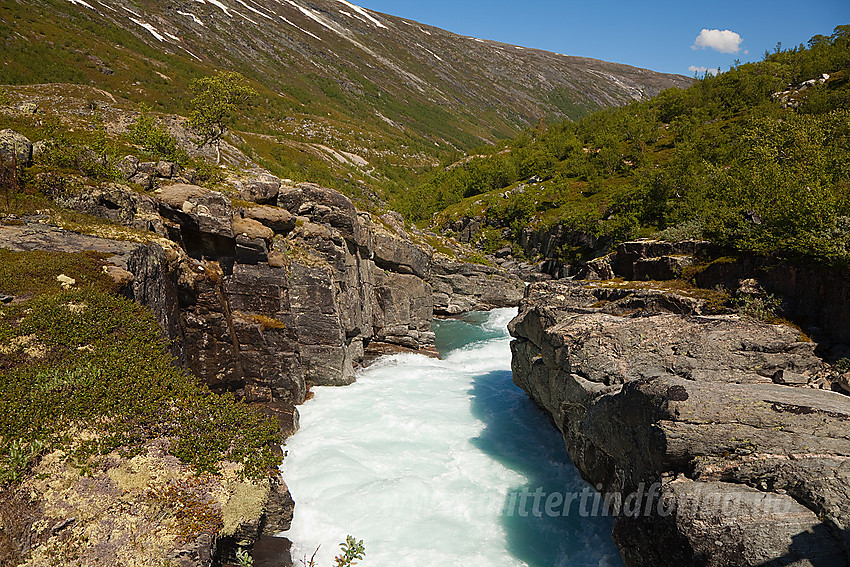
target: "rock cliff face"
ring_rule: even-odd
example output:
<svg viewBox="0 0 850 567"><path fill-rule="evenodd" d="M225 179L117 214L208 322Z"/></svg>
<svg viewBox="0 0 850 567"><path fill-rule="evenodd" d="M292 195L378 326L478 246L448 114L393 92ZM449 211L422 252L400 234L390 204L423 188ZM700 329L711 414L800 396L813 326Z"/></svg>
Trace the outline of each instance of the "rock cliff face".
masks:
<svg viewBox="0 0 850 567"><path fill-rule="evenodd" d="M303 402L309 385L338 385L350 383L367 347L381 342L411 349L429 348L435 339L429 325L437 306L437 313L517 304L522 292L522 282L490 267L458 263L436 257L426 249L391 231L367 213L357 211L351 201L339 193L310 183L293 187L281 186L275 191L278 206L243 206L235 209L224 195L187 185L174 185L159 191L159 209L169 236L186 251L176 284L189 368L215 386L239 391L251 400L292 405ZM486 279L488 286L469 284Z"/></svg>
<svg viewBox="0 0 850 567"><path fill-rule="evenodd" d="M648 240L619 244L611 254L594 259L577 271L578 276L590 280L603 280L617 277L629 280L667 280L680 277L686 268L696 284L703 289L722 288L733 294L741 291L749 293L741 284L747 282L761 293L771 293L781 299L783 312L805 328L806 332L833 345L834 359L850 351L846 345L850 342L850 278L845 270L807 263L753 256L740 258L724 257L721 248L706 241L667 242Z"/></svg>
<svg viewBox="0 0 850 567"><path fill-rule="evenodd" d="M278 418L285 437L298 429L297 405L305 401L310 385L343 385L353 382L355 370L370 350L395 349L434 350L433 315L519 304L525 286L520 279L493 267L459 262L439 254L421 240L413 241L396 214L376 216L357 210L350 200L338 192L312 184L287 185L268 173L233 182L233 192L246 200L237 202L226 194L189 184L194 175L166 162L146 163L127 157L122 171L129 181L143 173L154 193L139 193L126 184L113 183L83 190L59 189L51 197L61 205L123 224L94 229L100 236L82 234L46 225L44 216L0 221L0 246L14 250L97 251L114 265L106 267L126 295L151 309L169 340L177 364L186 366L214 390L234 392ZM168 558L179 565L208 566L215 552L226 555L230 547L258 542L277 551L281 541L260 538L289 528L294 503L280 478L272 478L252 519L235 523L229 533L222 532L172 552Z"/></svg>
<svg viewBox="0 0 850 567"><path fill-rule="evenodd" d="M52 196L63 205L135 228L159 232L159 244L141 245L63 234L45 240L43 228L28 228L2 245L23 247L23 233L34 233L30 247L87 249L97 239L99 248L121 248L114 261L133 276L126 292L153 310L171 342L175 357L217 391L229 390L276 411L286 433L297 429L296 405L304 402L309 385L344 385L354 381L354 372L368 349L380 345L418 350L433 348L434 338L429 326L434 314L451 315L470 310L517 305L525 287L520 279L494 267L460 262L436 253L429 245L415 243L392 214L378 218L356 209L352 202L339 192L312 184L289 186L268 174L236 183L241 196L265 203L243 201L237 207L226 194L185 183L185 175L173 164L139 164L128 160L127 177L137 176L140 167L160 171L159 182L178 181L156 190L153 197L116 184L77 194L59 194Z"/></svg>
<svg viewBox="0 0 850 567"><path fill-rule="evenodd" d="M548 413L563 434L569 454L586 479L599 487L618 516L613 535L628 566L704 565L721 566L792 565L846 565L850 558L850 493L847 488L850 477L850 398L839 393L807 386L826 370L814 353L815 344L805 340L797 329L730 315L711 315L711 305L698 295L611 282L558 282L535 283L529 288L517 318L511 324L514 380ZM629 497L643 505L628 507Z"/></svg>

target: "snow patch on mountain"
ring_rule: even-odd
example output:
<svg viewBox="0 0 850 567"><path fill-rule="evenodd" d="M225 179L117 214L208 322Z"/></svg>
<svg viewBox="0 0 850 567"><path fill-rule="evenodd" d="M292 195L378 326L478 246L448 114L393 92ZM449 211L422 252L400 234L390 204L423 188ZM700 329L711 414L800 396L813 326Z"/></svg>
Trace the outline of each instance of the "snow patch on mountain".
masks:
<svg viewBox="0 0 850 567"><path fill-rule="evenodd" d="M99 0L96 0L98 4L107 9L113 12L118 12L115 8L104 3Z"/></svg>
<svg viewBox="0 0 850 567"><path fill-rule="evenodd" d="M118 5L122 8L128 12L132 14L138 18L142 18L141 14L138 13L123 5Z"/></svg>
<svg viewBox="0 0 850 567"><path fill-rule="evenodd" d="M83 6L88 8L94 11L97 11L89 4L83 0L69 0L69 2L75 5Z"/></svg>
<svg viewBox="0 0 850 567"><path fill-rule="evenodd" d="M185 47L181 46L182 49L189 55L195 59L199 61L202 61L202 59L193 53L188 49Z"/></svg>
<svg viewBox="0 0 850 567"><path fill-rule="evenodd" d="M208 0L210 4L211 4L221 9L227 16L232 18L233 16L231 13L229 8L222 3L217 0ZM207 0L194 0L202 4L207 3Z"/></svg>
<svg viewBox="0 0 850 567"><path fill-rule="evenodd" d="M131 17L130 20L145 29L152 34L155 38L161 42L166 41L166 38L152 25L146 22Z"/></svg>
<svg viewBox="0 0 850 567"><path fill-rule="evenodd" d="M205 27L205 25L202 20L199 19L195 14L188 12L183 12L179 10L176 10L177 13L186 17L190 17L196 23L200 25Z"/></svg>
<svg viewBox="0 0 850 567"><path fill-rule="evenodd" d="M380 28L387 29L389 28L381 22L368 13L366 10L361 7L351 3L345 0L336 0L339 2L347 6L356 12L364 17L370 22Z"/></svg>
<svg viewBox="0 0 850 567"><path fill-rule="evenodd" d="M279 16L284 22L306 34L320 41L321 41L321 38L307 30L306 30L295 24L283 16Z"/></svg>
<svg viewBox="0 0 850 567"><path fill-rule="evenodd" d="M274 19L273 17L249 5L242 0L237 0L240 4L249 10L258 14L268 19L273 21Z"/></svg>
<svg viewBox="0 0 850 567"><path fill-rule="evenodd" d="M421 45L417 44L417 46L434 57L435 58L440 61L443 61L443 59L437 55L437 54Z"/></svg>
<svg viewBox="0 0 850 567"><path fill-rule="evenodd" d="M297 4L291 0L287 0L288 3L300 11L302 14L316 22L322 26L344 37L346 37L341 32L334 27L328 22L322 18L315 12L307 8L301 6Z"/></svg>

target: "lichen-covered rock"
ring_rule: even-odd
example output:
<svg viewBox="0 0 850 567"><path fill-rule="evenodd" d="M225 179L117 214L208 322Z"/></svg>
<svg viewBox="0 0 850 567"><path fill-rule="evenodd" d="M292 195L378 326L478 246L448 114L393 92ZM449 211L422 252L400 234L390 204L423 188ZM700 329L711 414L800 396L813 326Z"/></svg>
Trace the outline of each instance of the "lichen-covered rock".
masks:
<svg viewBox="0 0 850 567"><path fill-rule="evenodd" d="M237 235L242 235L251 239L263 239L269 241L274 237L275 231L266 226L262 223L252 218L243 218L237 215L233 220L233 232Z"/></svg>
<svg viewBox="0 0 850 567"><path fill-rule="evenodd" d="M198 232L233 238L232 209L230 200L221 193L203 188L199 186L186 184L174 184L161 189L157 193L160 203L160 214L165 218L190 227Z"/></svg>
<svg viewBox="0 0 850 567"><path fill-rule="evenodd" d="M609 280L615 277L613 269L611 265L611 255L606 255L587 262L586 267L587 271L584 277L588 280Z"/></svg>
<svg viewBox="0 0 850 567"><path fill-rule="evenodd" d="M153 189L154 185L154 179L150 174L138 172L127 179L129 182L139 185L142 189L147 191Z"/></svg>
<svg viewBox="0 0 850 567"><path fill-rule="evenodd" d="M850 398L837 393L774 383L774 376L813 374L823 367L814 353L814 344L803 339L797 329L739 317L700 315L703 301L667 291L642 288L626 289L580 282L550 282L531 285L517 318L511 323L514 381L546 410L562 432L571 458L585 477L607 494L627 495L655 483L656 497L683 505L699 490L715 498L734 491L742 521L721 505L707 505L694 511L685 506L666 514L633 517L623 513L617 520L616 539L629 566L671 565L754 566L787 560L796 565L831 564L850 543L845 528L850 520L850 471L846 466L850 445ZM756 507L752 503L766 499L783 509ZM819 550L807 556L809 545Z"/></svg>
<svg viewBox="0 0 850 567"><path fill-rule="evenodd" d="M127 226L138 229L155 231L161 229L162 223L157 213L157 202L149 196L133 190L128 185L109 183L74 194L63 195L54 195L54 200L67 207L85 213L115 221Z"/></svg>
<svg viewBox="0 0 850 567"><path fill-rule="evenodd" d="M28 138L13 130L9 129L0 130L0 157L5 161L9 161L14 160L18 166L27 167L32 164L33 145Z"/></svg>
<svg viewBox="0 0 850 567"><path fill-rule="evenodd" d="M295 187L281 187L278 196L278 206L297 216L307 216L314 223L327 225L337 230L342 237L358 246L363 246L367 244L366 237L356 209L350 199L337 191L309 183L303 183Z"/></svg>
<svg viewBox="0 0 850 567"><path fill-rule="evenodd" d="M116 163L115 166L122 174L124 178L128 180L135 176L138 171L140 161L136 156L128 155L123 158Z"/></svg>
<svg viewBox="0 0 850 567"><path fill-rule="evenodd" d="M280 179L275 176L265 173L256 178L241 183L240 191L240 195L242 199L262 204L272 204L276 203L279 189L281 184Z"/></svg>
<svg viewBox="0 0 850 567"><path fill-rule="evenodd" d="M278 234L286 235L295 228L296 223L296 219L288 210L277 207L267 206L246 207L243 211L245 217L258 221Z"/></svg>
<svg viewBox="0 0 850 567"><path fill-rule="evenodd" d="M158 161L155 166L155 171L157 176L170 179L176 174L179 169L178 165L172 162L162 161Z"/></svg>
<svg viewBox="0 0 850 567"><path fill-rule="evenodd" d="M78 565L84 567L106 565L133 565L153 567L169 564L184 567L211 567L214 563L217 541L240 534L244 543L250 545L260 534L262 526L270 519L275 527L284 526L292 513L293 504L284 485L272 486L269 480L255 482L240 480L235 465L226 463L221 476L198 475L168 452L168 440L156 439L148 442L142 454L129 458L116 451L104 456L83 475L59 451L44 455L34 470L14 492L19 496L16 503L6 499L0 505L0 529L27 523L26 533L16 542L18 560L25 559L28 566ZM28 518L14 517L26 513Z"/></svg>

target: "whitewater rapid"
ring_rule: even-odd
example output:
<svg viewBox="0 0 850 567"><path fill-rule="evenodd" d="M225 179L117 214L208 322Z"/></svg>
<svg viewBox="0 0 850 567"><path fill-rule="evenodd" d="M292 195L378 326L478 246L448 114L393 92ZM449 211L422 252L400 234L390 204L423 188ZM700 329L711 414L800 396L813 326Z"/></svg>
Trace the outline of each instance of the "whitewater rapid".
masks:
<svg viewBox="0 0 850 567"><path fill-rule="evenodd" d="M562 438L541 411L511 381L508 323L517 311L504 309L434 324L443 361L409 353L384 357L358 375L356 384L342 388L315 388L315 397L301 407L301 430L287 441L283 474L296 502L295 519L287 537L293 541L293 559L309 558L318 546L317 565L329 567L348 533L365 542L366 556L361 566L382 567L622 566L610 536L613 521L607 517L581 517L577 514L547 514L518 508L519 497L543 488L544 493L583 491L587 486L567 457Z"/></svg>

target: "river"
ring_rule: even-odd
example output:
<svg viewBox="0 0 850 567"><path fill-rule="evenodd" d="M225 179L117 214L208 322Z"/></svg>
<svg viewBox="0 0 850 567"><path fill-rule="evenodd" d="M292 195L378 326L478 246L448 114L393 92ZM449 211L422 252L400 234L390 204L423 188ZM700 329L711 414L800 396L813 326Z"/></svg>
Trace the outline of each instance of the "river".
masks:
<svg viewBox="0 0 850 567"><path fill-rule="evenodd" d="M365 542L366 554L362 567L554 567L613 567L623 565L610 536L613 522L609 516L586 517L592 500L580 511L578 498L566 513L557 495L591 493L566 454L563 440L547 418L511 380L509 338L505 327L517 310L503 309L485 313L470 313L461 320L437 321L434 325L442 361L411 353L384 357L358 374L356 384L341 388L315 388L315 397L301 407L301 430L287 441L283 474L296 502L295 519L287 537L292 540L295 565L318 549L317 566L329 567L348 533Z"/></svg>

